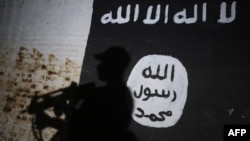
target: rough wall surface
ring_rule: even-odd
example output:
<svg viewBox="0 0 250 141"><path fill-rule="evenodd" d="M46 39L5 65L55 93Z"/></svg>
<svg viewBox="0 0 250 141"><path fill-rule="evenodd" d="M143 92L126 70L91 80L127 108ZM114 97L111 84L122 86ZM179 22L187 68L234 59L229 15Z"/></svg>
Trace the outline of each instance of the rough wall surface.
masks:
<svg viewBox="0 0 250 141"><path fill-rule="evenodd" d="M85 51L86 43L90 25L92 10L92 0L54 0L56 1L46 0L41 1L35 0L0 0L0 87L0 141L30 141L35 140L31 127L32 115L23 112L27 107L35 94L40 95L62 88L69 86L72 81L78 82L80 77L82 63ZM48 140L56 133L56 129L48 128L43 133L43 139ZM47 113L52 113L50 108Z"/></svg>

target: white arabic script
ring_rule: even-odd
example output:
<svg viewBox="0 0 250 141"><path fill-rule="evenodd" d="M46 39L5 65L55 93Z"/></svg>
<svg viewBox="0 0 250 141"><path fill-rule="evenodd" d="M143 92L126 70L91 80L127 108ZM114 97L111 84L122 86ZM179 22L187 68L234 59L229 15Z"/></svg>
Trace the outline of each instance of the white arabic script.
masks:
<svg viewBox="0 0 250 141"><path fill-rule="evenodd" d="M169 22L169 17L173 17L173 22L176 24L192 24L197 23L201 18L200 22L206 22L207 20L207 6L208 4L204 2L200 5L196 4L194 4L193 8L184 8L176 12L170 12L175 14L169 16L169 10L171 10L171 7L168 3L164 6L160 4L155 5L157 6L149 5L148 7L145 14L139 13L144 10L140 8L140 4L136 4L132 7L130 3L126 6L119 6L116 10L112 11L112 10L104 14L101 18L101 23L104 24L125 24L131 22L136 22L140 21L137 19L142 19L142 23L149 25L153 25L159 23L162 17L165 25ZM226 2L222 2L220 5L220 11L218 14L219 20L218 18L217 22L223 24L228 23L232 23L236 18L236 1L234 1L230 4ZM201 12L201 16L200 18L198 12ZM188 14L186 13L188 13L193 16L188 16ZM231 13L228 17L227 13ZM227 6L231 6L228 9Z"/></svg>

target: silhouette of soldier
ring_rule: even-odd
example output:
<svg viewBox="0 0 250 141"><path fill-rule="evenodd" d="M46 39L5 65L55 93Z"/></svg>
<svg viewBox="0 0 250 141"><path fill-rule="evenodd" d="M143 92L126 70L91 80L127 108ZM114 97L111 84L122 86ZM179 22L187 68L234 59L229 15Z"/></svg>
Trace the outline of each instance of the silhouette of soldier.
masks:
<svg viewBox="0 0 250 141"><path fill-rule="evenodd" d="M128 125L130 121L131 117L132 101L130 96L131 96L128 89L123 81L123 75L124 71L128 64L129 60L129 56L123 48L119 47L111 47L103 53L94 56L101 61L97 68L98 72L99 79L106 83L104 87L95 88L95 84L87 84L79 87L77 92L78 97L76 103L76 110L74 111L70 121L71 123L69 135L69 140L96 140L123 141L134 141L135 139L134 135L128 131Z"/></svg>

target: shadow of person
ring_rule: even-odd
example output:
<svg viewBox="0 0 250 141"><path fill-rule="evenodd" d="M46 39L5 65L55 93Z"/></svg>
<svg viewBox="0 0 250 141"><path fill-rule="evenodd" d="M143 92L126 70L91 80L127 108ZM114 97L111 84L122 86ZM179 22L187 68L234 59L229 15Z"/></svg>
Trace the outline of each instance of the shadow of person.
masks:
<svg viewBox="0 0 250 141"><path fill-rule="evenodd" d="M103 53L95 56L100 62L97 68L98 72L99 79L107 84L102 87L98 87L96 88L94 84L90 83L90 84L83 85L78 88L77 95L76 107L70 119L69 136L69 141L82 140L92 140L127 141L135 141L135 137L132 133L128 131L128 126L131 119L132 100L129 90L123 81L123 74L128 64L129 60L129 56L123 48L119 47L111 47Z"/></svg>

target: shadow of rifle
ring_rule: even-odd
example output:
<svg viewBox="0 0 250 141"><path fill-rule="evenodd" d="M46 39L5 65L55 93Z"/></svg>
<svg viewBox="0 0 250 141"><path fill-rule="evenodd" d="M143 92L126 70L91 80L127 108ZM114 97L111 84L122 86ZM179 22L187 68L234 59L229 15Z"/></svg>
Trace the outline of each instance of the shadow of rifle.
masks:
<svg viewBox="0 0 250 141"><path fill-rule="evenodd" d="M74 107L77 85L75 82L72 82L70 86L65 88L60 89L38 96L36 93L31 100L30 104L27 109L21 112L21 113L25 113L26 112L32 115L33 115L32 122L32 131L37 141L44 141L42 134L42 131L46 128L51 127L57 130L57 133L52 137L50 141L66 141L67 139L67 133L68 133L67 129L69 122L70 117L72 113L72 110ZM51 109L54 116L49 115L45 112L49 109Z"/></svg>

